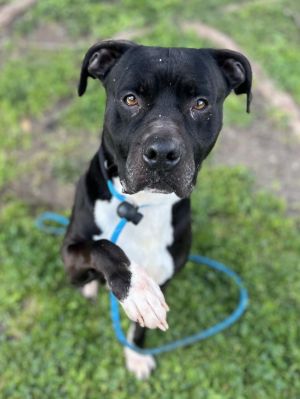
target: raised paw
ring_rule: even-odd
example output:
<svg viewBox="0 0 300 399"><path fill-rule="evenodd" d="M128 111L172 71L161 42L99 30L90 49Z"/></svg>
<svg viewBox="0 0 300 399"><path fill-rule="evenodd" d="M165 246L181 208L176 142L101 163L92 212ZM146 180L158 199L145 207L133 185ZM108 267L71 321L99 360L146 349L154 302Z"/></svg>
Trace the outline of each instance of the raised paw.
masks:
<svg viewBox="0 0 300 399"><path fill-rule="evenodd" d="M135 375L138 380L144 380L148 378L156 366L156 363L154 357L150 355L146 355L140 354L134 351L129 348L124 349L125 356L125 360L127 369Z"/></svg>
<svg viewBox="0 0 300 399"><path fill-rule="evenodd" d="M147 274L142 268L132 263L130 266L130 270L132 274L130 287L126 298L120 301L121 304L128 317L132 320L138 322L142 327L146 327L151 329L158 328L165 332L168 328L167 319L167 312L169 308L165 301L164 295L156 282L151 278Z"/></svg>

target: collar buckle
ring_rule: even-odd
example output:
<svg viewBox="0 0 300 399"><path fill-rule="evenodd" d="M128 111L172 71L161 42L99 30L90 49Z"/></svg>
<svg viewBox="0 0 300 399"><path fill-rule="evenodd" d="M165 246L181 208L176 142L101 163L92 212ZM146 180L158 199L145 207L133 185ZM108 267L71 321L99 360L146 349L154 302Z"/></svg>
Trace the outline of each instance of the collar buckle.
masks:
<svg viewBox="0 0 300 399"><path fill-rule="evenodd" d="M120 218L123 218L131 222L135 225L137 225L141 220L143 216L144 215L139 212L138 211L138 207L137 207L126 201L123 201L118 205L117 209L117 213Z"/></svg>

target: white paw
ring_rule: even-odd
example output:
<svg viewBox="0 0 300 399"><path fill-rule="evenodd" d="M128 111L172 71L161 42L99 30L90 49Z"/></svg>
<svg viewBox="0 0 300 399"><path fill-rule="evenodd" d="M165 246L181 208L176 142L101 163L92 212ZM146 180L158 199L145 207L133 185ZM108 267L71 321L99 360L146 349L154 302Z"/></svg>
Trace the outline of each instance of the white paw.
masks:
<svg viewBox="0 0 300 399"><path fill-rule="evenodd" d="M133 263L130 266L130 271L132 272L131 283L127 297L120 302L127 315L130 319L139 323L142 327L146 327L151 329L158 328L165 332L168 328L168 325L166 319L169 308L165 301L163 293L157 283L151 278L147 274L142 268Z"/></svg>
<svg viewBox="0 0 300 399"><path fill-rule="evenodd" d="M94 280L89 283L85 284L81 289L81 291L84 297L88 299L95 299L97 298L98 290L98 281L96 280Z"/></svg>
<svg viewBox="0 0 300 399"><path fill-rule="evenodd" d="M124 349L126 365L127 369L135 375L137 379L142 380L147 379L155 368L156 364L154 357L150 355L143 355L136 352L128 348Z"/></svg>

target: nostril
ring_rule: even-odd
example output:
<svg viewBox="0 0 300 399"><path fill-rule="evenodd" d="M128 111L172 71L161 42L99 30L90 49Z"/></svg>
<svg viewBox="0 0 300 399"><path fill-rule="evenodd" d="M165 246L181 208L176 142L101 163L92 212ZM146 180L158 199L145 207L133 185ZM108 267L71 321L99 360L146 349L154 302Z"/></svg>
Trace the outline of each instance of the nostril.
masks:
<svg viewBox="0 0 300 399"><path fill-rule="evenodd" d="M150 160L156 160L157 156L157 151L154 150L156 149L151 148L149 149L148 150L146 154L146 157Z"/></svg>
<svg viewBox="0 0 300 399"><path fill-rule="evenodd" d="M171 151L167 154L166 159L169 161L175 161L179 158L179 154L178 152L174 150L175 151Z"/></svg>
<svg viewBox="0 0 300 399"><path fill-rule="evenodd" d="M147 148L143 155L143 158L146 163L151 166L153 166L157 164L159 159L159 154L157 150L152 146L148 147L150 148Z"/></svg>

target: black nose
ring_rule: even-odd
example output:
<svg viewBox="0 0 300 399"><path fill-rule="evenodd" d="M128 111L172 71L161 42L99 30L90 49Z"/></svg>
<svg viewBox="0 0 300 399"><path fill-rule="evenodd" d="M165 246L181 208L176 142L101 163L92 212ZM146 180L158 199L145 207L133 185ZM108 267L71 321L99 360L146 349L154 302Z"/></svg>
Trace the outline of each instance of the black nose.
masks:
<svg viewBox="0 0 300 399"><path fill-rule="evenodd" d="M179 142L173 138L170 139L166 138L157 138L157 137L147 142L144 148L143 157L144 161L147 165L153 169L171 169L176 166L179 162L181 157L181 151Z"/></svg>

